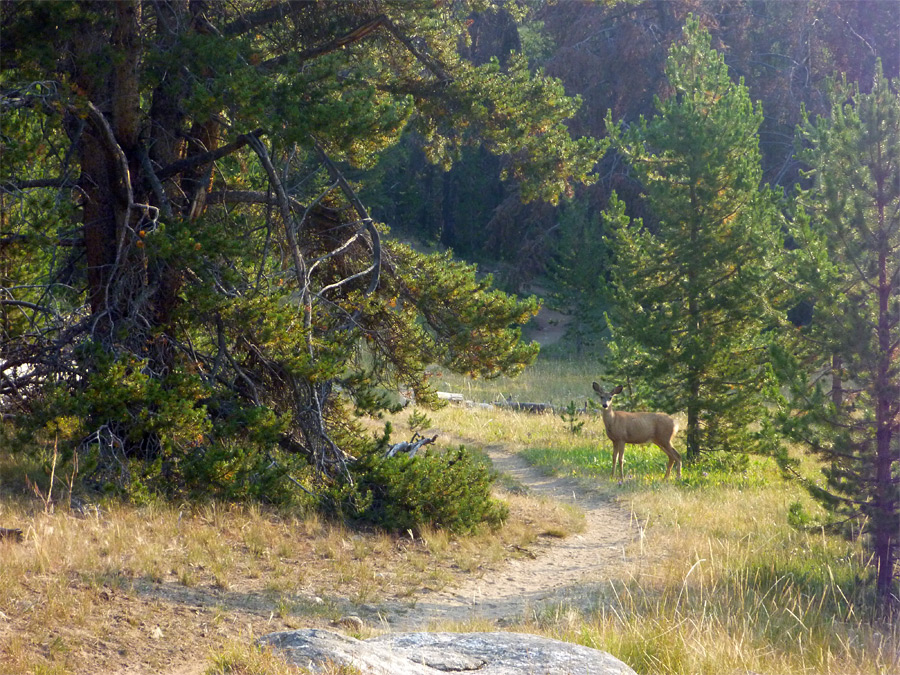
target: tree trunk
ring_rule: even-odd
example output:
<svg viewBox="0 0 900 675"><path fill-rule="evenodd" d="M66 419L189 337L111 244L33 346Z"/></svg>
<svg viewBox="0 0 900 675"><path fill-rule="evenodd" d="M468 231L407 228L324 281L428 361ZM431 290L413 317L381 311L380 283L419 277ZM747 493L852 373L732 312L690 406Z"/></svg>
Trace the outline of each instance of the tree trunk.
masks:
<svg viewBox="0 0 900 675"><path fill-rule="evenodd" d="M889 243L885 218L885 203L883 184L879 179L877 200L880 224L879 232L884 233L879 242L878 267L879 274L877 335L878 341L878 362L875 385L876 431L876 499L875 508L876 516L873 521L874 552L878 563L877 590L880 597L886 599L891 597L897 546L900 534L897 530L897 515L898 495L892 474L892 462L891 442L897 425L891 410L900 396L900 392L892 381L891 373L893 358L891 343L892 318L890 314L890 301L896 289L888 269L888 257Z"/></svg>
<svg viewBox="0 0 900 675"><path fill-rule="evenodd" d="M831 399L836 407L840 407L843 401L842 371L843 363L840 354L836 353L832 355L832 365L831 367L832 381Z"/></svg>
<svg viewBox="0 0 900 675"><path fill-rule="evenodd" d="M454 248L457 243L455 201L456 203L456 188L454 174L451 170L443 173L442 180L442 198L441 219L442 223L440 239L442 245L449 248Z"/></svg>

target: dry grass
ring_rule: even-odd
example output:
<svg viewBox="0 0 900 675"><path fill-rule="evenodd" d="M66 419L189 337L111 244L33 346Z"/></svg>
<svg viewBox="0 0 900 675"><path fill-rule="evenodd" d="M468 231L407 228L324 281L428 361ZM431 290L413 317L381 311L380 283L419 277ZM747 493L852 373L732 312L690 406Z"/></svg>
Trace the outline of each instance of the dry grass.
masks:
<svg viewBox="0 0 900 675"><path fill-rule="evenodd" d="M741 673L745 672L889 675L900 670L900 629L879 618L872 608L873 597L860 583L867 575L860 545L821 533L795 531L787 525L785 516L789 503L796 497L787 486L776 485L748 492L722 487L690 492L671 485L632 496L636 517L647 526L638 563L595 598L596 609L584 615L570 609L546 616L534 624L556 636L609 650L641 673Z"/></svg>
<svg viewBox="0 0 900 675"><path fill-rule="evenodd" d="M474 379L439 370L431 372L432 384L439 390L463 394L466 399L478 402L491 402L507 397L520 402L530 402L549 403L556 406L564 406L574 400L579 407L592 397L591 381L599 375L599 364L569 359L545 359L541 358L515 378L501 377L489 380Z"/></svg>
<svg viewBox="0 0 900 675"><path fill-rule="evenodd" d="M316 517L250 506L211 504L195 506L159 503L138 507L111 501L87 516L61 508L49 513L38 500L8 497L0 501L0 523L26 530L23 543L0 542L0 673L96 673L121 671L126 663L154 672L179 661L189 662L208 652L220 653L228 640L249 642L251 637L278 630L324 625L346 613L365 613L377 625L379 603L406 600L422 588L441 589L465 573L480 573L511 557L545 531L578 527L570 513L511 494L509 523L498 532L454 538L438 531L424 531L415 537L352 530Z"/></svg>
<svg viewBox="0 0 900 675"><path fill-rule="evenodd" d="M573 511L522 496L509 484L510 521L499 532L459 538L425 528L413 538L350 530L317 517L250 506L157 504L139 508L113 503L86 517L64 510L45 514L40 500L8 497L0 500L0 526L25 528L25 542L0 544L0 673L97 673L121 671L126 663L153 672L211 654L209 674L275 675L298 673L269 653L249 646L254 636L290 628L323 626L347 612L364 614L376 631L379 603L412 600L418 589L441 589L468 574L483 574L544 533L569 533L584 525ZM609 458L601 420L588 417L580 435L574 435L560 416L450 407L427 414L445 447L463 443L473 448L496 444L530 453L543 450L547 468L577 475L632 510L641 532L629 554L634 564L617 568L606 587L591 592L592 609L560 605L542 610L510 629L535 632L604 649L643 673L701 674L776 673L783 675L891 675L900 672L900 627L879 617L873 608L861 546L824 533L796 531L787 525L787 507L804 495L760 464L750 476L663 484L650 449L645 462L629 449L634 477L620 486L605 479ZM572 383L553 386L551 368L522 400L553 400L561 404L591 377L576 363L558 374ZM398 439L408 435L409 409L391 419ZM495 630L493 622L469 622L441 627L453 630ZM336 666L328 675L349 675Z"/></svg>
<svg viewBox="0 0 900 675"><path fill-rule="evenodd" d="M430 414L435 428L475 444L505 443L541 460L546 469L578 477L632 510L640 535L629 552L634 564L615 571L613 579L599 592L590 590L592 609L566 605L544 608L511 629L542 634L603 649L623 660L639 673L706 674L712 675L754 672L805 675L894 675L900 672L900 626L879 615L872 592L871 574L862 545L821 531L797 531L786 522L789 506L799 500L810 513L817 508L797 485L783 481L771 461L755 460L743 474L695 470L686 483L662 483L663 455L654 449L628 449L632 475L622 486L608 480L609 446L598 419L588 418L580 436L571 434L560 417L452 407ZM448 630L493 630L489 622L471 621L441 626ZM804 472L817 470L807 457Z"/></svg>

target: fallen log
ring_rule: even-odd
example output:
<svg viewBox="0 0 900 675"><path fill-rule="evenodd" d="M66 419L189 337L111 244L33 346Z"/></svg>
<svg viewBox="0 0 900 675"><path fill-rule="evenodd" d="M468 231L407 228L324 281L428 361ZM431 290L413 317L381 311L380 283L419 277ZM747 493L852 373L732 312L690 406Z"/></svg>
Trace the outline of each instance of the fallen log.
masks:
<svg viewBox="0 0 900 675"><path fill-rule="evenodd" d="M7 540L15 542L22 542L24 537L22 529L12 528L0 528L0 540Z"/></svg>
<svg viewBox="0 0 900 675"><path fill-rule="evenodd" d="M548 403L520 402L509 400L502 400L494 403L495 406L516 411L527 412L537 414L550 413L554 413L554 406Z"/></svg>

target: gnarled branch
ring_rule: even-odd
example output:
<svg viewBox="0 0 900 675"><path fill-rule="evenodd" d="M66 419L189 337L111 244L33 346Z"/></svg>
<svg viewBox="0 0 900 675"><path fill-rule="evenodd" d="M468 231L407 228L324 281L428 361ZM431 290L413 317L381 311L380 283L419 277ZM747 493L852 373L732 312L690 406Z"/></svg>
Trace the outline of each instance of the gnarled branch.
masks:
<svg viewBox="0 0 900 675"><path fill-rule="evenodd" d="M189 157L172 163L158 171L156 175L160 181L186 171L212 162L234 153L246 145L251 137L259 137L265 134L264 129L258 129L248 134L241 134L235 141L215 150Z"/></svg>

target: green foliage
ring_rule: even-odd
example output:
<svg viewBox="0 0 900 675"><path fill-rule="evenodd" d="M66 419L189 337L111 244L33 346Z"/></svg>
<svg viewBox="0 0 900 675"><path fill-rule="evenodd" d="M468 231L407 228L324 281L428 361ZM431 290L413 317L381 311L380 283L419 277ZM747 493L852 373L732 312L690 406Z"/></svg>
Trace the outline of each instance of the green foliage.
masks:
<svg viewBox="0 0 900 675"><path fill-rule="evenodd" d="M574 317L566 338L573 340L577 354L582 354L585 350L600 344L607 328L604 313L608 306L610 297L608 276L609 256L608 244L604 236L610 226L608 213L590 213L585 200L569 200L559 208L558 235L554 244L554 254L548 270L558 289L557 299L561 307L569 309Z"/></svg>
<svg viewBox="0 0 900 675"><path fill-rule="evenodd" d="M779 212L772 192L760 187L761 173L757 135L763 111L752 103L745 85L731 81L723 57L710 47L710 35L691 17L685 26L683 39L671 48L666 71L673 94L655 103L659 114L624 131L606 118L615 148L628 159L643 184L649 205L661 220L655 231L626 216L624 204L613 196L606 214L612 258L613 309L610 314L613 343L606 361L609 377L631 385L657 409L687 412L687 458L697 458L702 451L755 452L770 450L772 442L765 403L774 382L768 362L767 345L773 320L770 306L780 301L776 278L782 247Z"/></svg>
<svg viewBox="0 0 900 675"><path fill-rule="evenodd" d="M566 423L570 432L574 435L579 435L584 425L584 420L580 419L580 411L573 399L568 404L563 412L560 416L562 420Z"/></svg>
<svg viewBox="0 0 900 675"><path fill-rule="evenodd" d="M353 486L343 486L339 499L340 509L344 516L374 524L385 529L402 533L423 526L437 527L455 532L469 532L483 526L498 527L509 513L505 504L491 497L491 488L496 476L478 456L461 446L456 450L441 452L428 451L412 457L402 453L386 459L378 446L352 466Z"/></svg>
<svg viewBox="0 0 900 675"><path fill-rule="evenodd" d="M288 3L280 12L253 0L230 3L27 3L2 7L3 56L2 218L0 222L0 404L28 434L69 419L77 430L64 439L69 454L91 461L90 481L128 491L187 493L203 488L229 497L272 496L286 472L312 465L310 480L331 483L347 472L345 459L366 446L351 418L391 408L385 391L408 386L425 405L436 399L424 371L431 363L484 378L515 374L534 360L539 346L522 343L520 329L539 307L493 289L491 279L446 255L424 255L389 240L387 228L370 220L348 175L369 167L408 130L424 134L430 159L448 167L465 147L498 155L526 198L553 200L591 172L594 140L572 140L565 123L578 107L556 79L529 71L524 59L473 65L459 55L470 6L444 3Z"/></svg>
<svg viewBox="0 0 900 675"><path fill-rule="evenodd" d="M461 148L476 138L492 153L509 156L509 164L502 170L501 179L515 178L525 201L540 199L556 204L560 195L570 192L572 182L590 182L595 159L603 153L607 144L590 137L571 139L564 121L574 115L581 103L579 98L567 97L560 81L547 76L541 71L531 74L525 56L512 54L505 73L496 57L479 66L460 61L455 79L447 85L446 93L452 104L439 98L427 102L419 109L423 116L415 121L425 140L425 151L430 160L448 168L460 156Z"/></svg>
<svg viewBox="0 0 900 675"><path fill-rule="evenodd" d="M778 478L773 460L732 453L716 452L705 458L704 462L685 465L680 485L685 488L702 490L711 487L724 486L743 489L763 486ZM588 443L565 448L543 447L529 447L521 453L531 463L551 474L591 480L592 484L596 480L608 481L612 464L612 446L608 443L602 443L598 451L597 443ZM667 465L665 456L657 447L644 445L628 446L625 456L625 479L622 490L642 489L647 486L659 486Z"/></svg>
<svg viewBox="0 0 900 675"><path fill-rule="evenodd" d="M417 409L412 412L408 419L408 426L411 431L416 432L429 428L433 424L431 419L427 415L426 413Z"/></svg>
<svg viewBox="0 0 900 675"><path fill-rule="evenodd" d="M897 498L897 478L900 473L900 416L900 371L897 358L900 351L900 183L900 83L884 78L879 63L870 94L844 82L834 89L831 116L805 120L799 136L801 157L807 162L814 185L798 194L799 209L790 226L796 247L792 252L793 280L802 298L814 306L811 325L791 331L791 349L777 350L772 357L781 380L790 389L790 398L782 399L781 430L826 461L821 480L803 479L809 490L838 521L854 520L869 535L868 544L878 567L878 590L884 599L896 594L895 568L900 540L900 509ZM795 464L785 449L780 458L785 468L795 473Z"/></svg>
<svg viewBox="0 0 900 675"><path fill-rule="evenodd" d="M522 342L520 326L537 313L540 305L536 297L522 300L492 288L491 275L479 277L475 266L455 261L449 253L425 255L401 244L389 242L388 246L397 265L398 277L383 287L385 297L382 304L371 312L371 319L364 324L365 335L371 349L381 363L390 364L400 382L412 388L418 400L430 400L435 395L423 377L427 365L438 364L460 373L487 378L517 374L537 356L539 344Z"/></svg>
<svg viewBox="0 0 900 675"><path fill-rule="evenodd" d="M48 386L34 414L9 427L18 431L14 447L25 454L35 455L47 464L46 449L49 443L58 444L60 452L59 474L73 474L83 486L101 491L122 494L139 503L157 496L174 497L201 495L230 499L254 498L263 501L279 502L290 501L292 493L286 477L287 469L304 469L305 463L278 450L276 444L286 425L268 408L243 404L237 399L217 399L199 376L176 372L160 379L147 372L148 362L99 354L90 356L97 369L81 383L78 392L54 385ZM209 407L218 409L211 416Z"/></svg>

